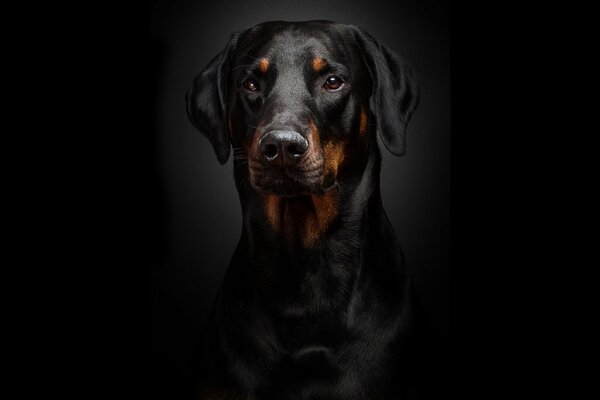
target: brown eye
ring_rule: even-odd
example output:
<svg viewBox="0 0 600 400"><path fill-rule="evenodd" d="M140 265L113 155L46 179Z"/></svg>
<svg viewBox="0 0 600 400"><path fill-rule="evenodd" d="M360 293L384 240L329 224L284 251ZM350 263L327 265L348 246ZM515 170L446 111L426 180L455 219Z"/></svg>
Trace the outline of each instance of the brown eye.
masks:
<svg viewBox="0 0 600 400"><path fill-rule="evenodd" d="M248 78L243 82L243 86L249 91L257 91L259 90L259 86L258 82L254 79L252 78Z"/></svg>
<svg viewBox="0 0 600 400"><path fill-rule="evenodd" d="M342 79L336 76L329 76L323 86L324 89L331 91L337 90L342 87L344 83Z"/></svg>

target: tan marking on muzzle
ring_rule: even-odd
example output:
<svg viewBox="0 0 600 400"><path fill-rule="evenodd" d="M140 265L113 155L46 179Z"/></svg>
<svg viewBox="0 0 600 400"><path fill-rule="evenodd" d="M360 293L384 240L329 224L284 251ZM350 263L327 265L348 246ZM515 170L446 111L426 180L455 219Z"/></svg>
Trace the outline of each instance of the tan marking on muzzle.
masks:
<svg viewBox="0 0 600 400"><path fill-rule="evenodd" d="M340 166L344 159L345 155L345 142L340 142L329 141L324 144L323 149L323 154L325 163L325 167L324 174L331 173L336 177L337 177Z"/></svg>
<svg viewBox="0 0 600 400"><path fill-rule="evenodd" d="M308 139L310 144L316 146L320 146L320 133L317 127L314 122L311 119L308 124L311 133L309 138Z"/></svg>
<svg viewBox="0 0 600 400"><path fill-rule="evenodd" d="M264 195L265 213L267 221L275 233L280 234L290 242L301 241L302 245L307 248L313 245L327 230L338 214L339 210L339 190L335 189L322 195L313 194L309 197L291 198L283 198L273 195Z"/></svg>

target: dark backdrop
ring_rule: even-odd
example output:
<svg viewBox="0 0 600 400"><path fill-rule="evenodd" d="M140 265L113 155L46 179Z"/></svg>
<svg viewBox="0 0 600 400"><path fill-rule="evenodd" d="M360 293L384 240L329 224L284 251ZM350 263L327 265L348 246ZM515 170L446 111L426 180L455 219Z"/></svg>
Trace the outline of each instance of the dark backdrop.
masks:
<svg viewBox="0 0 600 400"><path fill-rule="evenodd" d="M431 0L386 2L382 0L343 1L286 0L260 1L225 0L212 2L190 1L156 1L142 9L141 32L132 34L131 52L143 45L144 63L140 63L139 76L144 78L144 115L141 151L147 152L138 159L150 162L145 172L144 198L140 208L147 237L140 248L150 266L151 341L149 352L150 389L156 398L187 398L192 391L197 371L199 343L210 307L240 234L241 213L234 185L231 158L225 166L219 165L207 139L194 129L186 117L184 95L194 76L223 48L231 33L267 20L293 20L326 19L362 26L381 42L395 50L411 63L421 88L421 101L408 128L407 155L398 159L383 150L382 191L384 205L405 252L406 263L426 312L433 346L440 358L431 361L442 366L451 346L454 324L453 276L450 265L450 8L445 2Z"/></svg>

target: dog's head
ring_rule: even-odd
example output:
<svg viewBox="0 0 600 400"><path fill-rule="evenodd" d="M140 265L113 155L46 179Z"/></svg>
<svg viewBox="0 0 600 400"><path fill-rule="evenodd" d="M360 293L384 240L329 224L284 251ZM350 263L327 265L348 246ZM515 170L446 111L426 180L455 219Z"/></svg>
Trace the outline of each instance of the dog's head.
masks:
<svg viewBox="0 0 600 400"><path fill-rule="evenodd" d="M389 151L398 156L405 153L405 129L418 100L418 91L410 70L402 59L359 27L326 21L286 22L277 21L260 24L232 36L227 45L196 78L187 95L187 111L192 122L211 142L220 163L226 163L233 146L235 167L247 168L251 185L256 191L281 196L324 193L333 187L355 163L350 161L365 155L369 139L376 131Z"/></svg>

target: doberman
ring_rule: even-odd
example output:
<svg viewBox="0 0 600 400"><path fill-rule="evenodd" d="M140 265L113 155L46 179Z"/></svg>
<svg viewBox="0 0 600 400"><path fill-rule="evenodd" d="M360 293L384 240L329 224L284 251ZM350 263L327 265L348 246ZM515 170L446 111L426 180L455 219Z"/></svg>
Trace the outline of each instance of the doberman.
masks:
<svg viewBox="0 0 600 400"><path fill-rule="evenodd" d="M418 89L409 67L399 56L360 27L325 21L285 22L265 22L233 35L224 50L197 76L187 94L187 112L194 126L209 138L220 164L227 162L233 146L234 175L243 213L242 233L212 311L212 343L218 385L226 391L204 392L203 398L287 399L401 399L413 392L410 338L414 329L414 294L405 269L402 252L382 205L379 176L381 160L376 133L391 154L405 154L405 129L418 101Z"/></svg>

